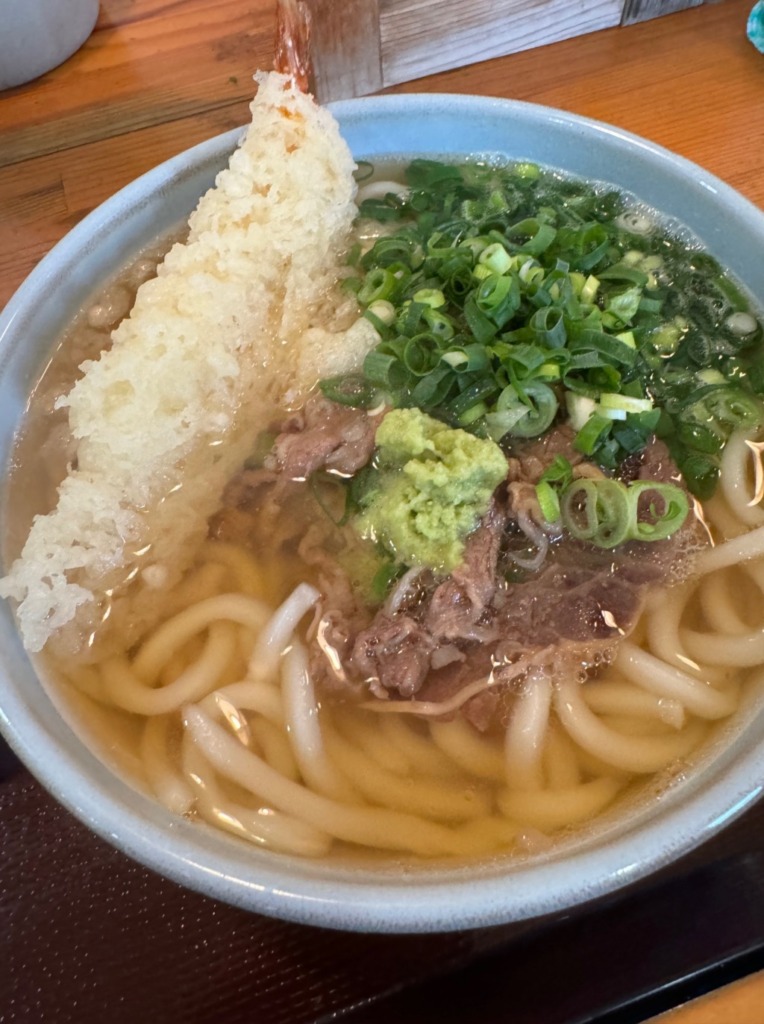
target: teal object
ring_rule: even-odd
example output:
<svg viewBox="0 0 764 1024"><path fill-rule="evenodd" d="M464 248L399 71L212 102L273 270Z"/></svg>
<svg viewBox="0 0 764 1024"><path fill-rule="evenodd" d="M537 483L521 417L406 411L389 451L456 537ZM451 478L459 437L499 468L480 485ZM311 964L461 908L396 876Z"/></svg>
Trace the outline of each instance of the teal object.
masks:
<svg viewBox="0 0 764 1024"><path fill-rule="evenodd" d="M753 44L760 52L764 53L764 0L759 0L752 9L747 24L747 33L748 37Z"/></svg>

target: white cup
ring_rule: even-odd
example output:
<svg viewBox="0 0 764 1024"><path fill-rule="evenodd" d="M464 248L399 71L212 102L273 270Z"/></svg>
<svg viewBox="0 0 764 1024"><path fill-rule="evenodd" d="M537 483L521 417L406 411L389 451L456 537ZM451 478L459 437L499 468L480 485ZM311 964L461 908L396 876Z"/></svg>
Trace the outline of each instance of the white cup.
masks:
<svg viewBox="0 0 764 1024"><path fill-rule="evenodd" d="M98 14L99 0L0 0L0 90L28 82L62 63L78 49L92 32Z"/></svg>

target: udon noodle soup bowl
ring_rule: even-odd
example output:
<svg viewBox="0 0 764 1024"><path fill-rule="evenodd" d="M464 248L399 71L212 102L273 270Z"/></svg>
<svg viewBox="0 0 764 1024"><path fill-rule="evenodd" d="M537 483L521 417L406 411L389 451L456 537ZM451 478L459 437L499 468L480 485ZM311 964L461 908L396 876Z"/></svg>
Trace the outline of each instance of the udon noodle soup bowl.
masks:
<svg viewBox="0 0 764 1024"><path fill-rule="evenodd" d="M312 924L363 931L439 931L502 923L555 912L593 899L646 876L711 837L756 800L764 783L764 687L750 693L740 709L722 724L686 772L679 772L657 793L540 852L521 856L495 856L464 866L413 864L397 857L379 861L315 860L268 852L200 823L178 818L131 784L128 760L105 766L96 741L63 703L42 684L19 639L11 608L0 603L0 723L10 743L40 781L88 826L129 855L182 885L256 912ZM555 110L518 102L471 97L410 95L346 101L332 107L355 158L372 160L413 154L452 157L496 153L553 167L578 177L611 183L687 227L749 291L758 307L764 304L764 215L720 180L676 155L622 130ZM7 467L32 386L63 328L97 290L149 241L184 220L227 159L240 133L233 131L191 149L140 178L87 217L40 264L4 310L0 323L0 458Z"/></svg>

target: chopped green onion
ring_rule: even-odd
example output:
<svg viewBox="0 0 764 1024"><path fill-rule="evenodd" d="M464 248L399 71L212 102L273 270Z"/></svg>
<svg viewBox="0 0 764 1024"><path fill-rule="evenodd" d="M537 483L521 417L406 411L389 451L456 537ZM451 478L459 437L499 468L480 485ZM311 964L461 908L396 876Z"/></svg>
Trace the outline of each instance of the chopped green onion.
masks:
<svg viewBox="0 0 764 1024"><path fill-rule="evenodd" d="M631 535L633 539L643 541L654 541L669 537L683 524L690 509L685 492L679 487L673 484L645 480L633 482L628 488L628 494L632 507L632 520Z"/></svg>
<svg viewBox="0 0 764 1024"><path fill-rule="evenodd" d="M501 243L496 242L489 245L481 252L478 258L478 266L486 269L493 274L504 275L513 265L513 259Z"/></svg>
<svg viewBox="0 0 764 1024"><path fill-rule="evenodd" d="M539 178L540 173L540 169L537 164L529 162L520 162L514 166L513 171L516 176L528 180L534 180Z"/></svg>
<svg viewBox="0 0 764 1024"><path fill-rule="evenodd" d="M696 375L699 381L707 385L726 384L726 379L721 372L712 368L699 371Z"/></svg>
<svg viewBox="0 0 764 1024"><path fill-rule="evenodd" d="M430 288L421 289L414 294L413 301L424 305L436 310L441 308L446 305L446 299L443 293L440 289Z"/></svg>
<svg viewBox="0 0 764 1024"><path fill-rule="evenodd" d="M629 538L631 510L624 485L608 478L596 479L582 478L573 482L564 492L561 501L561 510L564 527L576 539L589 542L603 548L614 548Z"/></svg>
<svg viewBox="0 0 764 1024"><path fill-rule="evenodd" d="M746 337L755 333L759 326L758 321L748 312L739 311L732 314L725 319L725 325L732 333L741 337Z"/></svg>
<svg viewBox="0 0 764 1024"><path fill-rule="evenodd" d="M534 334L534 340L540 345L552 348L561 348L565 346L567 335L563 312L558 308L546 307L536 311L531 318L529 325Z"/></svg>
<svg viewBox="0 0 764 1024"><path fill-rule="evenodd" d="M572 481L573 477L573 468L568 459L561 455L557 455L550 465L546 469L542 474L540 480L559 485L563 488L567 487Z"/></svg>
<svg viewBox="0 0 764 1024"><path fill-rule="evenodd" d="M368 408L375 404L377 397L377 391L369 382L367 375L355 374L348 374L320 380L320 389L326 398L339 404L362 408Z"/></svg>
<svg viewBox="0 0 764 1024"><path fill-rule="evenodd" d="M611 424L607 418L595 413L587 421L577 434L573 443L574 447L583 454L588 456L592 455L598 442L610 430Z"/></svg>
<svg viewBox="0 0 764 1024"><path fill-rule="evenodd" d="M548 523L554 523L558 521L561 513L560 500L556 490L552 487L550 483L542 479L536 486L536 493L541 513Z"/></svg>
<svg viewBox="0 0 764 1024"><path fill-rule="evenodd" d="M685 492L677 485L646 480L627 484L607 478L594 479L584 478L572 482L563 492L560 505L564 528L575 538L608 549L630 540L651 542L667 538L681 528L690 510Z"/></svg>
<svg viewBox="0 0 764 1024"><path fill-rule="evenodd" d="M602 416L603 418L615 421L625 421L627 414L624 409L616 408L603 408L600 404L597 407L597 415Z"/></svg>
<svg viewBox="0 0 764 1024"><path fill-rule="evenodd" d="M555 422L558 397L563 396L576 436L575 447L605 469L615 470L624 458L643 449L654 431L664 438L694 495L711 494L717 478L720 455L733 430L764 428L764 330L743 293L708 253L687 246L614 190L604 191L541 171L536 165L446 164L433 160L413 160L405 174L409 191L363 202L360 213L388 224L366 253L355 245L347 260L355 272L340 285L357 295L363 314L379 333L379 341L363 364L368 393L398 406L416 405L426 412L490 437L537 436ZM366 401L358 384L348 387L329 382L343 402Z"/></svg>
<svg viewBox="0 0 764 1024"><path fill-rule="evenodd" d="M599 288L600 282L598 278L590 275L586 279L580 293L580 298L583 303L591 304L595 301Z"/></svg>
<svg viewBox="0 0 764 1024"><path fill-rule="evenodd" d="M376 318L383 325L389 326L395 322L396 316L396 310L392 303L383 299L379 299L372 302L366 310L366 315L370 315Z"/></svg>
<svg viewBox="0 0 764 1024"><path fill-rule="evenodd" d="M596 403L594 399L585 395L571 392L566 392L565 397L567 410L573 430L580 431L596 411Z"/></svg>
<svg viewBox="0 0 764 1024"><path fill-rule="evenodd" d="M397 282L393 273L382 267L377 267L368 272L358 293L358 300L363 305L369 305L379 300L386 300L395 294Z"/></svg>
<svg viewBox="0 0 764 1024"><path fill-rule="evenodd" d="M639 398L626 395L603 392L600 396L599 403L601 409L609 409L620 410L626 413L638 413L648 411L653 408L653 403L651 398Z"/></svg>

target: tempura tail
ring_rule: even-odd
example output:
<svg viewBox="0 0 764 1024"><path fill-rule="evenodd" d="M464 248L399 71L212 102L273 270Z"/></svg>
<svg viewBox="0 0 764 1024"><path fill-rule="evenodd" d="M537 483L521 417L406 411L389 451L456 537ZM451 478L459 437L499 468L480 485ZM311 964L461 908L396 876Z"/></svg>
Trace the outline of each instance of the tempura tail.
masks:
<svg viewBox="0 0 764 1024"><path fill-rule="evenodd" d="M61 484L57 508L35 520L22 553L0 584L0 596L15 598L25 647L37 652L54 636L60 649L82 653L106 616L138 635L150 619L163 592L188 567L228 477L238 467L255 432L287 390L297 396L316 379L319 356L303 349L316 341L311 318L336 283L355 213L354 162L333 118L282 74L258 74L259 91L252 105L252 125L224 171L191 216L188 240L171 248L155 278L140 286L132 313L113 333L113 349L85 365L85 375L58 404L68 408L71 430L77 442L76 466Z"/></svg>

